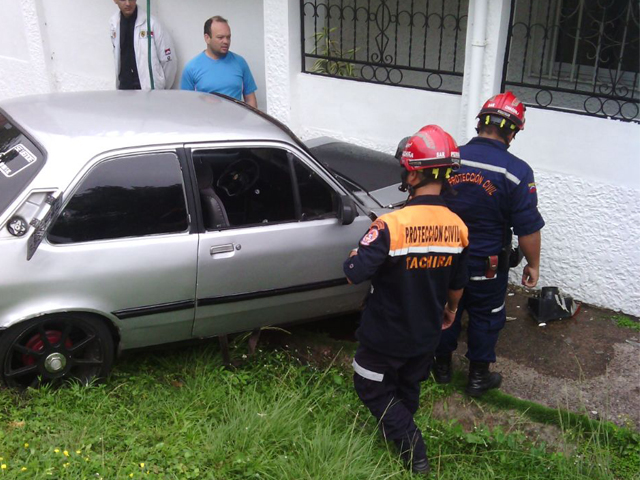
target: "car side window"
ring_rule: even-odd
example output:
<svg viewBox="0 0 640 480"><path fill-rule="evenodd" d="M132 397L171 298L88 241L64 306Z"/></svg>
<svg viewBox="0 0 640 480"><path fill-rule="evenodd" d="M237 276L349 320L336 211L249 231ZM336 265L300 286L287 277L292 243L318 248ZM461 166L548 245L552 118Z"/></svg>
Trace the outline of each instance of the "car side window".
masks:
<svg viewBox="0 0 640 480"><path fill-rule="evenodd" d="M310 220L322 218L333 217L337 215L338 203L338 195L320 176L305 165L300 161L294 158L294 166L300 198L301 208L301 220Z"/></svg>
<svg viewBox="0 0 640 480"><path fill-rule="evenodd" d="M205 225L207 230L255 225L261 225L318 218L336 215L337 195L321 178L290 153L284 150L275 148L229 148L225 149L199 150L192 153Z"/></svg>
<svg viewBox="0 0 640 480"><path fill-rule="evenodd" d="M176 153L163 152L128 156L108 160L99 164L88 173L56 220L48 234L48 240L55 244L63 244L129 237L185 232L188 227L188 217L181 169Z"/></svg>

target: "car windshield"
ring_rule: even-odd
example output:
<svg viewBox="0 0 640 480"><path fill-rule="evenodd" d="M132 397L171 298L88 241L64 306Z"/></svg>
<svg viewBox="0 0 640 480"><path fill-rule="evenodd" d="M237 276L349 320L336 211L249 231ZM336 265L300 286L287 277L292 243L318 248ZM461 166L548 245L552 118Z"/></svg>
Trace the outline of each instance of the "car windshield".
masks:
<svg viewBox="0 0 640 480"><path fill-rule="evenodd" d="M16 197L33 179L44 164L45 160L41 151L13 124L0 112L0 214L4 211Z"/></svg>

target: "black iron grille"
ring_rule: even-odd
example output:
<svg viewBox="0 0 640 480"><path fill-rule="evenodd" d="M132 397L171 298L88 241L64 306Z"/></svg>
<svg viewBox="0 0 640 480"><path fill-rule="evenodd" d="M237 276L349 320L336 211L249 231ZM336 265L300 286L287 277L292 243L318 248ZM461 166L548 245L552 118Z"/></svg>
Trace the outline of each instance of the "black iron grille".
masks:
<svg viewBox="0 0 640 480"><path fill-rule="evenodd" d="M636 122L640 122L639 109L639 0L512 0L511 19L503 79L503 90L510 89L527 105Z"/></svg>
<svg viewBox="0 0 640 480"><path fill-rule="evenodd" d="M303 72L360 81L416 88L458 94L462 93L462 84L467 23L468 0L301 0Z"/></svg>

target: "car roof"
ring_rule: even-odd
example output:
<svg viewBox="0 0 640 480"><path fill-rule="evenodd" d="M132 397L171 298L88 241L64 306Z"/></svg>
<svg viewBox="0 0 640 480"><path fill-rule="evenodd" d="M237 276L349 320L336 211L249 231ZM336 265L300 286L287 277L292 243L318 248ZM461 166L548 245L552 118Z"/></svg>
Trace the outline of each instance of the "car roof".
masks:
<svg viewBox="0 0 640 480"><path fill-rule="evenodd" d="M106 151L132 147L191 142L259 140L293 142L292 137L266 115L257 113L240 102L220 96L196 92L173 90L156 90L152 91L112 91L56 93L23 97L0 102L0 108L50 153L70 151L87 159Z"/></svg>

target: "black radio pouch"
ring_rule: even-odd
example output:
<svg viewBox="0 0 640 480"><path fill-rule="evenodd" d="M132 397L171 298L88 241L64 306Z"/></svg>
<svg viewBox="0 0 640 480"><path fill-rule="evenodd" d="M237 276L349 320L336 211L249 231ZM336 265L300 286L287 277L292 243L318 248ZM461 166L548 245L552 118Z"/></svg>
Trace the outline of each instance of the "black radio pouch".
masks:
<svg viewBox="0 0 640 480"><path fill-rule="evenodd" d="M524 254L519 246L511 249L509 259L509 268L513 268L519 265L521 261L524 257Z"/></svg>
<svg viewBox="0 0 640 480"><path fill-rule="evenodd" d="M503 241L503 247L499 255L498 268L500 272L508 272L509 269L519 265L524 255L520 247L512 247L512 232L510 228L505 228L505 231Z"/></svg>

